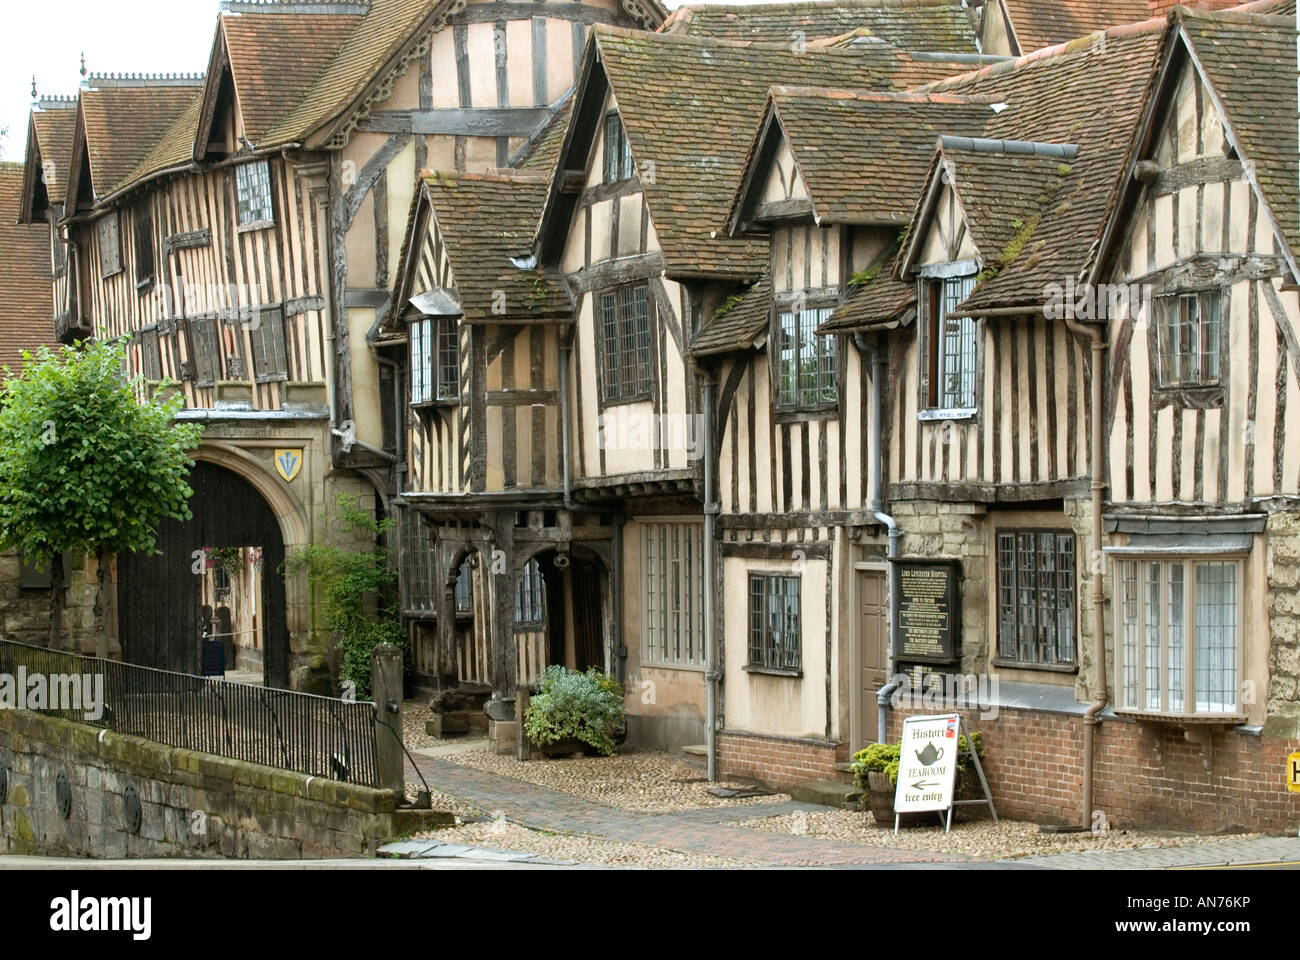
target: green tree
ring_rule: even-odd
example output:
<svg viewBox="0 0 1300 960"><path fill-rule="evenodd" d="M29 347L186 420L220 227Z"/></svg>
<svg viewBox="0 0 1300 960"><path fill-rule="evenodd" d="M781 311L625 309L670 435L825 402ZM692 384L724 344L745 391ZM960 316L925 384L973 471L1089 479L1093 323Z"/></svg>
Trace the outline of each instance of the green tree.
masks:
<svg viewBox="0 0 1300 960"><path fill-rule="evenodd" d="M138 382L123 377L124 347L117 342L95 341L25 354L23 372L0 387L0 546L20 549L25 556L45 565L65 551L93 553L97 561L97 592L95 606L96 656L108 656L108 635L106 620L109 557L123 551L155 551L157 526L164 518L189 519L192 490L186 481L192 462L188 454L200 443L201 427L173 422L183 399L140 401L136 394ZM59 624L62 590L52 589L51 646L60 645Z"/></svg>
<svg viewBox="0 0 1300 960"><path fill-rule="evenodd" d="M290 573L305 569L312 586L320 590L325 623L337 634L341 656L338 680L354 685L358 699L368 699L371 694L371 652L377 644L386 643L405 649L405 635L400 616L397 576L390 565L387 550L379 539L394 526L391 518L377 519L360 507L360 498L340 493L337 498L337 521L342 531L355 537L364 549L350 550L333 545L311 545L301 549L291 557L286 565Z"/></svg>

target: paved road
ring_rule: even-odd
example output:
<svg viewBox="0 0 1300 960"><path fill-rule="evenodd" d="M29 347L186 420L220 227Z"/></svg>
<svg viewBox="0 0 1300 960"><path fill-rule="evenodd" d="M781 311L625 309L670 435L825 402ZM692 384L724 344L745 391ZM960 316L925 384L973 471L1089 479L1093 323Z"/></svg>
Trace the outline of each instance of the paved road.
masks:
<svg viewBox="0 0 1300 960"><path fill-rule="evenodd" d="M768 833L729 825L737 821L804 810L812 813L826 808L795 801L661 813L627 811L526 782L450 763L437 756L418 755L415 760L429 785L525 827L729 858L765 867L801 866L842 868L887 867L907 869L962 868L991 869L1179 869L1259 865L1300 868L1300 837L1268 838L1188 845L1056 854L997 861L980 860L960 856L868 846L822 838Z"/></svg>
<svg viewBox="0 0 1300 960"><path fill-rule="evenodd" d="M457 765L435 757L416 755L417 766L431 786L493 813L500 811L507 820L533 829L598 837L604 839L740 860L759 866L845 866L896 863L965 863L965 857L862 845L822 838L766 833L727 825L731 821L799 810L816 811L824 809L815 805L792 802L725 808L705 808L677 813L650 813L627 811L533 784Z"/></svg>

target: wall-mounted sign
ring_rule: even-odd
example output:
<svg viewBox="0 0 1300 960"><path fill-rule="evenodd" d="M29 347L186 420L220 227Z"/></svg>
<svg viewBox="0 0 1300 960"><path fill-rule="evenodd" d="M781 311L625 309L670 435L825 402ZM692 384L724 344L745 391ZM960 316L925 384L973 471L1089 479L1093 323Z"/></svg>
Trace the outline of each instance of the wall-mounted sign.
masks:
<svg viewBox="0 0 1300 960"><path fill-rule="evenodd" d="M274 453L276 469L280 476L287 482L291 481L299 474L303 461L303 451L300 447L296 449L276 449Z"/></svg>
<svg viewBox="0 0 1300 960"><path fill-rule="evenodd" d="M899 661L929 663L953 663L959 658L960 618L960 561L901 558L893 560L892 615L894 656Z"/></svg>
<svg viewBox="0 0 1300 960"><path fill-rule="evenodd" d="M1289 791L1293 792L1300 793L1300 752L1290 754L1287 760L1287 781Z"/></svg>
<svg viewBox="0 0 1300 960"><path fill-rule="evenodd" d="M952 804L958 758L958 730L960 723L959 714L910 717L903 722L901 750L894 807L896 813L903 813L948 810Z"/></svg>

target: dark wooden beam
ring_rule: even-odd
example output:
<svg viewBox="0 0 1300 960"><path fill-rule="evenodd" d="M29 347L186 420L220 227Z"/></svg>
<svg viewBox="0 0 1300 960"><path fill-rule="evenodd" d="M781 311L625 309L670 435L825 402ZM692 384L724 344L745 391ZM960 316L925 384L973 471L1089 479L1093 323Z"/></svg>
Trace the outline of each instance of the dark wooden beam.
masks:
<svg viewBox="0 0 1300 960"><path fill-rule="evenodd" d="M387 133L408 133L420 135L456 135L494 137L527 137L553 114L550 107L515 107L449 108L426 110L394 111L377 111L358 123L357 129L362 132Z"/></svg>

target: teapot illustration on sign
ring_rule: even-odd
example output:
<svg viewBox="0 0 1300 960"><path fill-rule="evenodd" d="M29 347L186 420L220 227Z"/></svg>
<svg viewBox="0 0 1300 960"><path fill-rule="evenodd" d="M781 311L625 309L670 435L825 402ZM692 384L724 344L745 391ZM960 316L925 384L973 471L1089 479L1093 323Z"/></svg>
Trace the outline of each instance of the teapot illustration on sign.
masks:
<svg viewBox="0 0 1300 960"><path fill-rule="evenodd" d="M943 757L943 748L936 748L932 742L927 742L926 747L922 750L914 750L916 757L923 766L930 766Z"/></svg>

